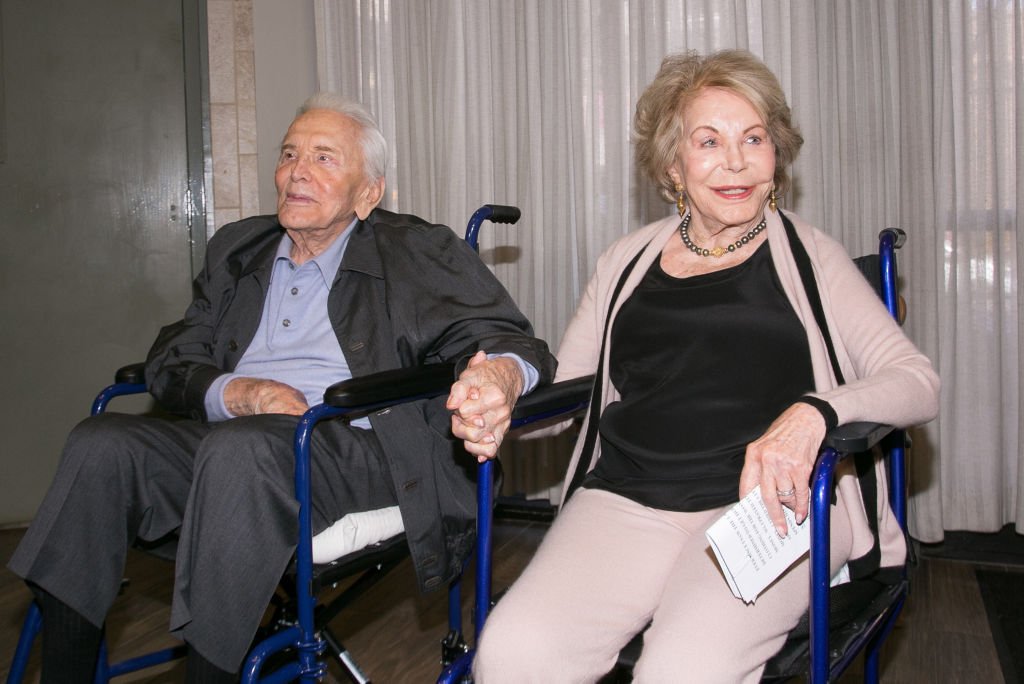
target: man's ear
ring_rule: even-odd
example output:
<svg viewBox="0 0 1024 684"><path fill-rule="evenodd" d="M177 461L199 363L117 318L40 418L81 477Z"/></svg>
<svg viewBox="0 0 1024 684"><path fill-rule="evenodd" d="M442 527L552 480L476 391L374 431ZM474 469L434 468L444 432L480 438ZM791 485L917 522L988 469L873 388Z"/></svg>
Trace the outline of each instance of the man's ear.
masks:
<svg viewBox="0 0 1024 684"><path fill-rule="evenodd" d="M367 217L380 202L383 198L385 183L385 178L380 178L373 181L368 181L356 203L355 210L357 217L361 220L365 220Z"/></svg>

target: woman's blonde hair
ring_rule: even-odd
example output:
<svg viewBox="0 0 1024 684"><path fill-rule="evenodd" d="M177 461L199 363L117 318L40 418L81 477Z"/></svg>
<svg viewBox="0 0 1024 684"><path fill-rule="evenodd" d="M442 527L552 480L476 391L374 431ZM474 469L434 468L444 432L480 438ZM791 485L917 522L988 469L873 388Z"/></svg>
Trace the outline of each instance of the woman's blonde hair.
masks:
<svg viewBox="0 0 1024 684"><path fill-rule="evenodd" d="M682 116L695 98L708 88L719 88L730 92L748 101L764 122L775 149L776 165L774 179L777 193L781 195L790 187L789 167L796 157L803 142L800 132L791 122L791 112L777 78L757 57L744 50L725 50L704 56L691 52L666 56L657 74L638 101L634 119L634 143L636 147L636 163L659 187L663 196L671 202L675 197L674 184L667 171L674 161L682 133Z"/></svg>

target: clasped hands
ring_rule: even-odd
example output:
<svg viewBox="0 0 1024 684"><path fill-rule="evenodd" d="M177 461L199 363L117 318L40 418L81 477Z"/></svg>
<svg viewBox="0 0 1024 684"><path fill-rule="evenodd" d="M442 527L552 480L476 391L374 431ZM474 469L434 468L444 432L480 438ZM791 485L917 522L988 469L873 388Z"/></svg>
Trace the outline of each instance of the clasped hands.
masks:
<svg viewBox="0 0 1024 684"><path fill-rule="evenodd" d="M488 358L484 351L478 351L470 360L468 365L453 385L445 406L452 412L452 432L455 437L464 440L465 449L481 463L496 456L502 440L510 426L512 410L524 387L524 380L519 366L513 359L505 357Z"/></svg>

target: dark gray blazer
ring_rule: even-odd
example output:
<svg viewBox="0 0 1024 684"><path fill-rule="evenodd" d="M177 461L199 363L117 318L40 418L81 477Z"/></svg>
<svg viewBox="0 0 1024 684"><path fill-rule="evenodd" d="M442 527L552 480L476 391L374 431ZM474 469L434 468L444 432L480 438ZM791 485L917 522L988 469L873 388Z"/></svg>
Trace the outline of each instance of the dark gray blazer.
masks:
<svg viewBox="0 0 1024 684"><path fill-rule="evenodd" d="M498 281L460 237L447 227L429 224L416 217L378 209L355 226L329 296L329 318L354 377L395 368L449 361L465 363L476 350L515 353L539 370L542 382L550 381L557 363L544 342L533 337L532 327ZM284 230L273 215L241 220L220 229L208 243L205 267L193 284L193 300L182 320L162 329L148 355L146 370L147 387L164 408L202 421L206 390L217 376L233 370L256 334L267 293L273 257ZM449 418L442 399L399 406L369 416L385 452L402 514L421 589L437 588L455 576L474 541L475 502L472 463L451 436Z"/></svg>

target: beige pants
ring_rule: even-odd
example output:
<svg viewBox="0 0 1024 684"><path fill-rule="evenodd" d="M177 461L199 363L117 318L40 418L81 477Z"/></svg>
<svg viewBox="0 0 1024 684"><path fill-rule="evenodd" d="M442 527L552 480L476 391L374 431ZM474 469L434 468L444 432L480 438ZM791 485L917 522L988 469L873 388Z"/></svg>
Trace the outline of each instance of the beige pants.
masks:
<svg viewBox="0 0 1024 684"><path fill-rule="evenodd" d="M725 509L693 513L670 512L653 509L601 490L578 490L559 514L527 569L500 601L486 624L474 667L475 681L482 684L541 682L552 684L594 682L613 667L619 650L650 621L633 680L639 684L669 682L758 682L764 663L782 646L788 633L808 607L808 564L806 556L749 606L733 596L708 547L704 532ZM832 508L831 560L834 573L850 556L851 533L848 518Z"/></svg>

